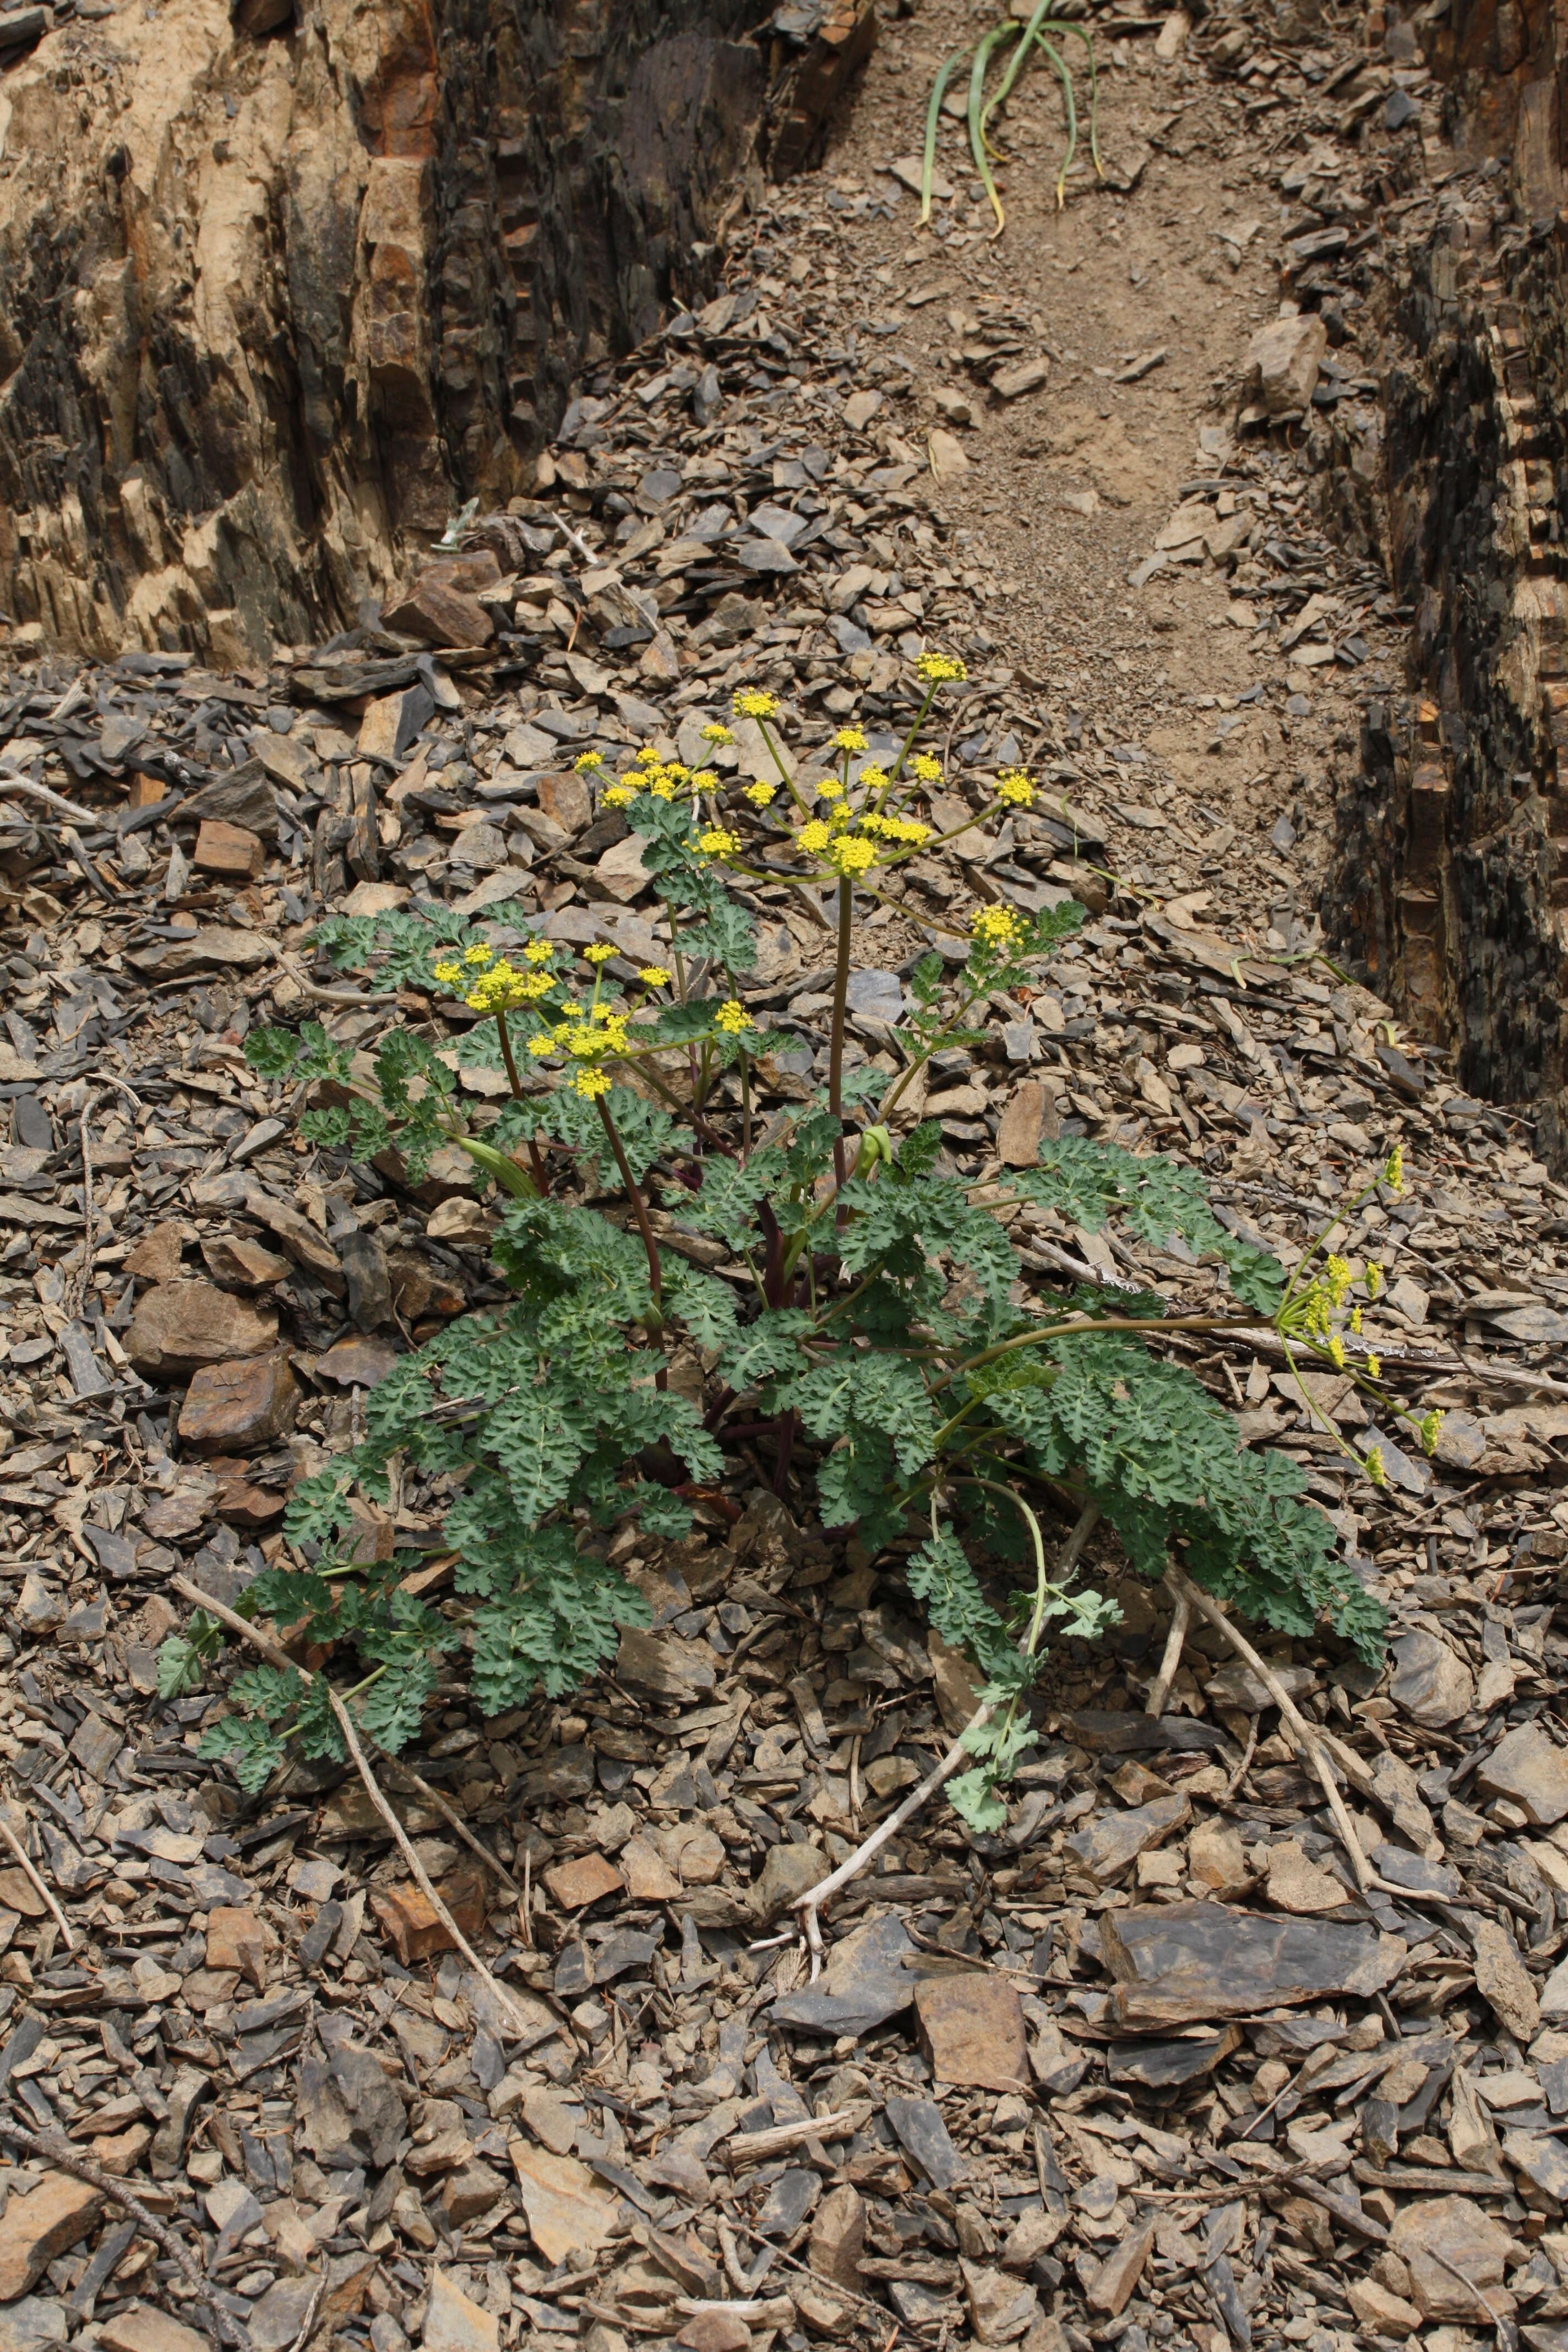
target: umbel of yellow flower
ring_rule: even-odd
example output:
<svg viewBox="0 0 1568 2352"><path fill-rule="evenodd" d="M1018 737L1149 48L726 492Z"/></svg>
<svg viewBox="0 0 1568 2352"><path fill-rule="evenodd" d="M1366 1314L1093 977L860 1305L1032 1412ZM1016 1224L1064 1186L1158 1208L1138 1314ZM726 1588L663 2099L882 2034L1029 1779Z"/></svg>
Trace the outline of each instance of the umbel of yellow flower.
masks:
<svg viewBox="0 0 1568 2352"><path fill-rule="evenodd" d="M1014 908L995 904L983 907L977 910L972 921L972 933L977 942L1003 952L1015 943L1023 929L1022 920Z"/></svg>
<svg viewBox="0 0 1568 2352"><path fill-rule="evenodd" d="M958 657L928 651L921 655L916 665L918 675L930 685L966 680L967 671L965 664Z"/></svg>
<svg viewBox="0 0 1568 2352"><path fill-rule="evenodd" d="M917 781L927 785L941 782L942 776L942 762L931 754L922 752L914 756L911 764L912 772Z"/></svg>
<svg viewBox="0 0 1568 2352"><path fill-rule="evenodd" d="M721 856L733 855L741 846L740 836L723 827L713 827L698 835L697 847L706 856Z"/></svg>
<svg viewBox="0 0 1568 2352"><path fill-rule="evenodd" d="M808 856L819 856L826 850L832 838L830 827L821 819L814 819L807 822L800 830L796 837L799 847Z"/></svg>
<svg viewBox="0 0 1568 2352"><path fill-rule="evenodd" d="M637 978L645 986L653 987L668 985L670 976L669 971L660 965L651 965L638 970Z"/></svg>
<svg viewBox="0 0 1568 2352"><path fill-rule="evenodd" d="M753 782L745 789L743 796L751 804L760 809L766 809L776 796L777 788L774 784L759 780Z"/></svg>
<svg viewBox="0 0 1568 2352"><path fill-rule="evenodd" d="M732 707L738 715L761 720L772 718L776 714L778 707L776 698L767 691L755 688L742 688L736 690L732 698Z"/></svg>
<svg viewBox="0 0 1568 2352"><path fill-rule="evenodd" d="M997 785L997 797L1006 805L1016 807L1027 807L1033 803L1034 786L1027 775L1018 769L1010 767L1000 772Z"/></svg>
<svg viewBox="0 0 1568 2352"><path fill-rule="evenodd" d="M751 1016L737 999L729 999L722 1003L714 1016L715 1026L724 1034L738 1034L754 1025Z"/></svg>
<svg viewBox="0 0 1568 2352"><path fill-rule="evenodd" d="M584 949L584 960L592 965L598 966L611 961L618 951L613 944L602 940L589 945Z"/></svg>
<svg viewBox="0 0 1568 2352"><path fill-rule="evenodd" d="M833 739L836 748L847 753L857 754L866 751L868 748L868 738L859 727L845 727L837 730Z"/></svg>
<svg viewBox="0 0 1568 2352"><path fill-rule="evenodd" d="M878 855L875 844L863 836L843 835L832 840L826 854L829 861L844 877L852 877L865 873L877 862Z"/></svg>

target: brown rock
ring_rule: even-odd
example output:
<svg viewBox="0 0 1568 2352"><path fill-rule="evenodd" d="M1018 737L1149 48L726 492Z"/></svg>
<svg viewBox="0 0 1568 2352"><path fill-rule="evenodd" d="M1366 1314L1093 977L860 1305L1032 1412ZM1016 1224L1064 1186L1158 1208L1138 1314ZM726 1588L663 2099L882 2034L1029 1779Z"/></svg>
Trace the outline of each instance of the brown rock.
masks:
<svg viewBox="0 0 1568 2352"><path fill-rule="evenodd" d="M1389 1685L1389 1696L1424 1727L1440 1729L1468 1715L1475 1700L1475 1681L1469 1670L1444 1640L1419 1629L1396 1640L1392 1645L1394 1668Z"/></svg>
<svg viewBox="0 0 1568 2352"><path fill-rule="evenodd" d="M717 2310L700 2313L687 2322L674 2339L686 2352L747 2352L752 2341L751 2333L744 2321L731 2313Z"/></svg>
<svg viewBox="0 0 1568 2352"><path fill-rule="evenodd" d="M1532 1825L1548 1828L1568 1815L1568 1756L1536 1722L1510 1729L1478 1769L1478 1784L1489 1794L1518 1804Z"/></svg>
<svg viewBox="0 0 1568 2352"><path fill-rule="evenodd" d="M205 1944L205 1966L209 1970L239 1972L260 1990L265 1980L266 1930L258 1914L245 1907L220 1906L209 1911Z"/></svg>
<svg viewBox="0 0 1568 2352"><path fill-rule="evenodd" d="M975 2341L984 2347L1004 2346L1026 2336L1040 2315L1038 2300L1033 2289L998 2269L964 2260L961 2267Z"/></svg>
<svg viewBox="0 0 1568 2352"><path fill-rule="evenodd" d="M1106 2258L1092 2284L1087 2289L1087 2301L1091 2311L1115 2317L1120 2314L1137 2285L1153 2242L1154 2232L1152 2225L1123 2239Z"/></svg>
<svg viewBox="0 0 1568 2352"><path fill-rule="evenodd" d="M26 1873L19 1868L7 1866L0 1870L0 1906L26 1919L43 1918L48 1908Z"/></svg>
<svg viewBox="0 0 1568 2352"><path fill-rule="evenodd" d="M204 1366L264 1354L276 1344L277 1319L274 1308L253 1306L196 1277L160 1284L138 1297L125 1340L125 1350L136 1370L153 1382L187 1376Z"/></svg>
<svg viewBox="0 0 1568 2352"><path fill-rule="evenodd" d="M619 1871L600 1854L593 1853L550 1867L542 1874L545 1885L556 1906L566 1912L578 1910L624 1888L625 1882Z"/></svg>
<svg viewBox="0 0 1568 2352"><path fill-rule="evenodd" d="M1266 1890L1268 1901L1276 1907L1302 1916L1334 1911L1352 1898L1330 1872L1310 1863L1300 1843L1287 1839L1269 1849Z"/></svg>
<svg viewBox="0 0 1568 2352"><path fill-rule="evenodd" d="M89 2144L89 2156L102 2171L113 2178L122 2178L134 2170L151 2146L153 2133L149 2126L138 2124L119 2134L96 2136Z"/></svg>
<svg viewBox="0 0 1568 2352"><path fill-rule="evenodd" d="M1005 1977L977 1970L924 1979L916 1985L914 1999L921 2045L939 2083L1003 2091L1026 2091L1030 2081L1025 2023L1017 1992Z"/></svg>
<svg viewBox="0 0 1568 2352"><path fill-rule="evenodd" d="M575 2247L594 2251L606 2240L616 2221L616 2198L601 2188L588 2168L573 2158L554 2155L516 2138L508 2146L532 2241L543 2259L552 2264L563 2262Z"/></svg>
<svg viewBox="0 0 1568 2352"><path fill-rule="evenodd" d="M606 848L595 867L595 882L598 894L622 904L630 904L642 893L652 877L643 861L641 838L634 834Z"/></svg>
<svg viewBox="0 0 1568 2352"><path fill-rule="evenodd" d="M1505 2028L1521 2043L1529 2043L1540 2027L1540 2003L1531 1979L1524 1967L1512 1937L1499 1920L1481 1920L1475 1932L1475 1976L1477 1988Z"/></svg>
<svg viewBox="0 0 1568 2352"><path fill-rule="evenodd" d="M1215 1820L1200 1822L1194 1830L1188 1842L1188 1869L1191 1879L1212 1891L1222 1903L1236 1900L1248 1890L1253 1879L1238 1832Z"/></svg>
<svg viewBox="0 0 1568 2352"><path fill-rule="evenodd" d="M371 1894L372 1908L394 1945L400 1963L405 1967L455 1947L449 1931L416 1883L411 1882ZM482 1929L485 1915L484 1889L478 1872L455 1874L437 1888L463 1935L471 1941Z"/></svg>
<svg viewBox="0 0 1568 2352"><path fill-rule="evenodd" d="M489 644L495 627L483 604L458 586L434 571L425 572L415 586L382 614L386 628L417 637L437 647L479 648Z"/></svg>
<svg viewBox="0 0 1568 2352"><path fill-rule="evenodd" d="M1039 1080L1023 1080L1013 1091L1000 1121L996 1150L1004 1166L1032 1167L1037 1162L1046 1109L1046 1089Z"/></svg>
<svg viewBox="0 0 1568 2352"><path fill-rule="evenodd" d="M338 1254L317 1226L297 1208L267 1193L258 1186L252 1188L245 1204L247 1214L272 1233L290 1259L313 1274L334 1297L342 1297L346 1285Z"/></svg>
<svg viewBox="0 0 1568 2352"><path fill-rule="evenodd" d="M182 1274L184 1246L195 1235L192 1228L179 1222L164 1222L144 1234L126 1258L124 1271L145 1284L162 1284L174 1281Z"/></svg>
<svg viewBox="0 0 1568 2352"><path fill-rule="evenodd" d="M100 2323L97 2329L98 2340L106 2352L212 2352L209 2339L162 2310L137 2304Z"/></svg>
<svg viewBox="0 0 1568 2352"><path fill-rule="evenodd" d="M648 1839L639 1835L629 1840L621 1851L619 1858L628 1898L636 1903L664 1902L675 1899L681 1894L681 1883Z"/></svg>
<svg viewBox="0 0 1568 2352"><path fill-rule="evenodd" d="M1390 2230L1390 2248L1408 2266L1412 2299L1426 2320L1459 2320L1491 2326L1498 2312L1511 2315L1514 2299L1501 2284L1514 2243L1508 2231L1476 2200L1459 2195L1412 2202L1398 2212ZM1470 2287L1486 2288L1490 2313L1479 2303ZM1468 2287L1436 2257L1440 2254L1471 2283Z"/></svg>
<svg viewBox="0 0 1568 2352"><path fill-rule="evenodd" d="M244 879L259 875L266 859L266 847L258 836L248 829L208 817L200 824L192 862L197 870Z"/></svg>
<svg viewBox="0 0 1568 2352"><path fill-rule="evenodd" d="M400 761L412 746L426 719L432 715L434 705L427 690L420 685L369 701L363 717L356 747L363 758L377 758L389 762Z"/></svg>
<svg viewBox="0 0 1568 2352"><path fill-rule="evenodd" d="M587 826L591 814L590 794L584 779L573 770L563 772L542 775L538 780L539 806L551 820L561 826L567 835L575 835Z"/></svg>
<svg viewBox="0 0 1568 2352"><path fill-rule="evenodd" d="M262 1288L283 1279L289 1271L289 1260L268 1250L251 1237L229 1234L202 1239L202 1257L214 1280L228 1287Z"/></svg>
<svg viewBox="0 0 1568 2352"><path fill-rule="evenodd" d="M1191 1820L1191 1805L1184 1795L1172 1795L1137 1808L1097 1813L1084 1830L1068 1840L1068 1846L1100 1885L1108 1885L1131 1866L1141 1854L1157 1846Z"/></svg>
<svg viewBox="0 0 1568 2352"><path fill-rule="evenodd" d="M852 2186L845 2185L832 2190L820 2203L812 2222L808 2252L809 2266L815 2274L846 2289L857 2290L865 2238L865 2210L862 2199Z"/></svg>
<svg viewBox="0 0 1568 2352"><path fill-rule="evenodd" d="M300 1392L285 1355L279 1354L236 1362L204 1366L195 1373L177 1418L180 1438L199 1452L226 1454L267 1446L293 1426Z"/></svg>
<svg viewBox="0 0 1568 2352"><path fill-rule="evenodd" d="M25 2196L13 2193L0 2220L0 2304L9 2303L30 2291L48 2263L74 2245L92 2228L105 2201L100 2192L62 2172L47 2172L37 2187Z"/></svg>
<svg viewBox="0 0 1568 2352"><path fill-rule="evenodd" d="M500 2336L498 2317L471 2301L438 2267L432 2274L422 2336L423 2352L499 2352Z"/></svg>
<svg viewBox="0 0 1568 2352"><path fill-rule="evenodd" d="M1420 2310L1372 2279L1354 2279L1348 2287L1346 2299L1354 2316L1368 2332L1395 2340L1407 2337L1422 2326Z"/></svg>
<svg viewBox="0 0 1568 2352"><path fill-rule="evenodd" d="M506 2192L506 2183L484 2162L475 2160L448 2174L442 2187L440 2203L449 2227L455 2231L490 2210Z"/></svg>

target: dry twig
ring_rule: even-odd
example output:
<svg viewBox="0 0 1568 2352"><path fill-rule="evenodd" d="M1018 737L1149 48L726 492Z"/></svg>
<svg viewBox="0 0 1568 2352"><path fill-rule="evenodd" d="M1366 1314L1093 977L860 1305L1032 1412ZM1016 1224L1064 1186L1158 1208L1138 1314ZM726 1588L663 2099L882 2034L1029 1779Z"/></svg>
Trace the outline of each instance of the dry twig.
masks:
<svg viewBox="0 0 1568 2352"><path fill-rule="evenodd" d="M33 1863L4 1816L0 1813L0 1834L60 1928L68 1952L76 1950L76 1938L71 1927L57 1899L43 1880Z"/></svg>
<svg viewBox="0 0 1568 2352"><path fill-rule="evenodd" d="M236 2352L251 2352L247 2334L217 2300L215 2288L181 2239L118 2179L64 2146L30 2132L6 2118L0 2118L0 2135L88 2185L130 2213L140 2227L177 2263L203 2304L212 2312L219 2341L236 2347Z"/></svg>

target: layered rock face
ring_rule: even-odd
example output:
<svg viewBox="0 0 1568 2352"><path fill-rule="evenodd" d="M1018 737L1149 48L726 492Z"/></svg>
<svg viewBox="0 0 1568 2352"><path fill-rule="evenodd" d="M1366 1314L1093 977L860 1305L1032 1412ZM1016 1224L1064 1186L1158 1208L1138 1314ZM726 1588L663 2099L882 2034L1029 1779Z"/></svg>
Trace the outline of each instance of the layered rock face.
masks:
<svg viewBox="0 0 1568 2352"><path fill-rule="evenodd" d="M1445 203L1434 235L1405 258L1387 350L1384 509L1394 586L1414 610L1409 695L1369 707L1360 770L1342 797L1339 865L1325 918L1341 948L1422 1034L1453 1042L1461 1082L1482 1101L1532 1106L1542 1150L1560 1167L1568 1157L1568 227L1564 218L1563 77L1568 73L1568 32L1549 10L1481 0L1427 35L1427 57L1449 82L1449 120L1462 157L1494 160L1492 173Z"/></svg>
<svg viewBox="0 0 1568 2352"><path fill-rule="evenodd" d="M353 623L364 600L386 592L408 544L425 544L470 497L493 506L525 489L578 368L646 334L670 300L709 290L726 218L764 161L770 100L780 163L797 163L875 20L847 1L796 10L796 38L767 33L762 0L316 0L298 18L270 0L184 0L105 7L51 33L0 79L0 598L26 639L102 656L130 646L196 650L215 665L238 665Z"/></svg>

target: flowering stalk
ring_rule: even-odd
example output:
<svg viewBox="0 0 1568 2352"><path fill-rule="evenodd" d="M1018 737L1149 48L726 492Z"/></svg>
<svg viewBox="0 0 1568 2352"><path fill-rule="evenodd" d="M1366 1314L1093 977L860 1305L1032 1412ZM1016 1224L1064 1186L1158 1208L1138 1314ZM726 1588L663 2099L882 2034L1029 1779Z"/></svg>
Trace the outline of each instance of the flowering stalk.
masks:
<svg viewBox="0 0 1568 2352"><path fill-rule="evenodd" d="M659 1254L643 1195L635 1180L619 1135L603 1094L594 1097L596 1108L617 1164L623 1186L637 1220L647 1259L654 1308L645 1322L651 1338L662 1331L662 1273Z"/></svg>
<svg viewBox="0 0 1568 2352"><path fill-rule="evenodd" d="M839 883L838 927L831 1027L828 1105L831 1115L842 1122L842 1074L853 903L853 885L847 875ZM834 1143L835 1173L838 1191L842 1191L847 1177L847 1163L842 1127Z"/></svg>

